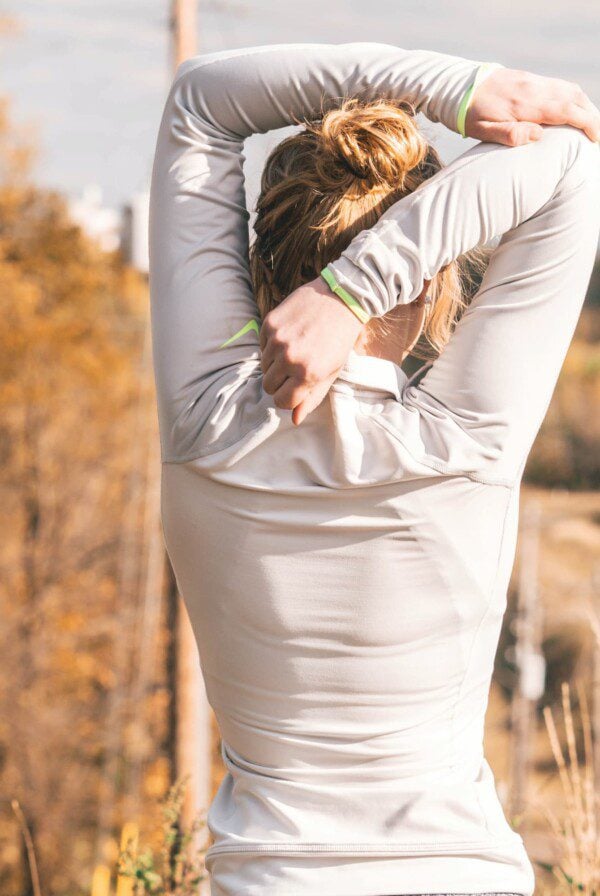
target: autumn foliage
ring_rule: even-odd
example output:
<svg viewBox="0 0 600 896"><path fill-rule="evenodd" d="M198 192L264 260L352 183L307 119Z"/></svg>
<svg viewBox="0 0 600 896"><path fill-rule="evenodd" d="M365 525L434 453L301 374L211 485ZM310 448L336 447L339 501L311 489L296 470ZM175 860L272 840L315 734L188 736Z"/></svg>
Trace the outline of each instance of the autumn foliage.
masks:
<svg viewBox="0 0 600 896"><path fill-rule="evenodd" d="M104 801L105 825L111 827L128 778L139 776L124 760L126 735L136 744L138 766L143 767L141 799L162 794L169 782L165 771L165 694L157 680L141 691L141 706L133 713L124 698L116 705L115 696L134 675L138 659L136 583L143 547L134 531L141 531L143 508L131 503L144 489L150 433L154 420L147 338L147 286L141 277L124 265L118 253L105 254L70 221L64 198L35 186L30 177L31 149L11 126L6 102L0 105L0 491L2 526L0 533L0 652L3 660L0 686L0 892L5 895L28 893L29 881L20 834L10 807L12 797L20 802L34 841L46 894L87 891L95 855L100 804ZM106 768L107 750L116 758L111 769ZM117 737L106 727L112 712Z"/></svg>

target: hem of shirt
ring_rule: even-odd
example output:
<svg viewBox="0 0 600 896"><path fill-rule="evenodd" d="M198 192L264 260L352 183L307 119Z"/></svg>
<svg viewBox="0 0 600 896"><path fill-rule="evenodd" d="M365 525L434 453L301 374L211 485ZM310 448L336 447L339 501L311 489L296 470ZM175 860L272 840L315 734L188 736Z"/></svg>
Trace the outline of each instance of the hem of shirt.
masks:
<svg viewBox="0 0 600 896"><path fill-rule="evenodd" d="M293 862L294 856L247 856L251 863L266 861L268 867L245 866L243 855L218 856L227 864L208 869L212 896L313 896L317 892L322 896L437 896L529 896L533 896L535 885L535 873L523 846L521 861L516 865L502 860L487 867L474 870L472 864L476 857L474 852L470 857L444 854L414 856L399 853L382 856L352 855L325 856L309 853L299 857L302 862L313 859L313 863L301 868ZM441 866L435 869L436 859L463 862L463 867ZM403 863L416 860L421 867L411 867ZM334 858L335 864L327 864L326 860ZM495 845L502 846L501 838ZM239 884L245 880L246 886Z"/></svg>
<svg viewBox="0 0 600 896"><path fill-rule="evenodd" d="M513 836L505 837L490 837L483 840L472 840L454 841L442 844L437 841L422 841L411 843L403 841L383 845L379 843L344 842L338 843L319 842L291 844L278 842L272 843L237 844L219 844L209 848L206 855L208 859L225 854L239 856L254 856L259 855L293 857L315 856L349 858L390 858L406 856L414 858L424 856L450 856L463 853L467 849L474 852L487 852L492 847L512 846L524 843L518 832L513 832Z"/></svg>
<svg viewBox="0 0 600 896"><path fill-rule="evenodd" d="M349 893L347 889L343 890L318 890L319 896L531 896L531 892L527 890L451 890L443 892L438 890L425 893L421 890L406 890L400 881L392 890L378 888L375 894L370 890L359 893ZM242 890L236 889L235 896L271 896L263 887L247 887ZM218 885L213 885L209 878L210 888L210 896L232 896L231 892ZM282 890L278 887L275 896L307 896L307 890ZM313 890L310 896L315 896Z"/></svg>
<svg viewBox="0 0 600 896"><path fill-rule="evenodd" d="M515 891L484 891L480 889L443 892L438 891L425 893L421 891L408 891L403 889L403 885L400 881L392 891L378 889L377 895L370 891L360 896L531 896L530 891L523 890ZM250 887L242 890L236 889L236 896L269 896L262 887ZM306 891L297 889L283 889L277 888L277 896L307 896ZM326 890L318 889L319 896L352 896L347 889L341 890ZM230 892L217 885L216 888L208 878L211 885L210 896L233 896Z"/></svg>

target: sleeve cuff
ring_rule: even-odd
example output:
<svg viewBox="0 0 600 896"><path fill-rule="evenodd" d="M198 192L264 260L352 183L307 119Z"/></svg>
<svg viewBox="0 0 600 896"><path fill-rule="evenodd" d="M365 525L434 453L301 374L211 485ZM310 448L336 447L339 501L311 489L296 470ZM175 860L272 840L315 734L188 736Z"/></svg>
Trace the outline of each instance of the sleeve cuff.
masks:
<svg viewBox="0 0 600 896"><path fill-rule="evenodd" d="M321 276L325 281L332 292L339 297L363 324L367 323L370 318L369 314L365 311L357 300L341 286L338 283L332 271L326 266L321 272Z"/></svg>
<svg viewBox="0 0 600 896"><path fill-rule="evenodd" d="M473 82L466 91L461 100L457 115L457 130L463 138L466 138L465 127L467 111L474 97L476 90L491 73L504 66L499 63L482 63L479 67Z"/></svg>

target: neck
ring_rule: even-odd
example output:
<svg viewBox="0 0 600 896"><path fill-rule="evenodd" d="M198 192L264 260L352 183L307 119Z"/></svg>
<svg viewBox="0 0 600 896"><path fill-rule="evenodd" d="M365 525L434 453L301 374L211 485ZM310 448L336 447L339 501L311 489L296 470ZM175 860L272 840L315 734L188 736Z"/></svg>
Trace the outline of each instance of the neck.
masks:
<svg viewBox="0 0 600 896"><path fill-rule="evenodd" d="M369 338L363 338L359 337L354 347L357 354L366 355L375 357L391 361L400 366L411 351L397 345L395 341L387 339Z"/></svg>
<svg viewBox="0 0 600 896"><path fill-rule="evenodd" d="M399 366L410 353L420 336L425 322L426 308L422 296L407 305L400 305L388 312L381 321L371 321L362 329L353 349L359 354L368 355L391 361Z"/></svg>

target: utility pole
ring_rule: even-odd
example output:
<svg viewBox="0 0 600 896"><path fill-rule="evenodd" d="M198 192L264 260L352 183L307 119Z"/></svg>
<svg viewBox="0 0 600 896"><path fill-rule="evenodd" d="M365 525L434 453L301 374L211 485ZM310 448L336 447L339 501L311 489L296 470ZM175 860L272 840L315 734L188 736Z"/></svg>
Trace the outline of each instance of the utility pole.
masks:
<svg viewBox="0 0 600 896"><path fill-rule="evenodd" d="M184 61L197 53L197 6L198 0L172 0L172 15L171 20L173 72Z"/></svg>
<svg viewBox="0 0 600 896"><path fill-rule="evenodd" d="M211 716L200 666L197 646L185 605L178 593L175 578L167 557L166 589L167 615L172 623L173 648L171 655L172 690L175 702L173 715L175 748L174 753L176 777L189 776L183 813L185 822L189 824L198 813L205 814L210 798L211 774ZM172 0L171 31L173 73L183 61L197 53L197 0Z"/></svg>
<svg viewBox="0 0 600 896"><path fill-rule="evenodd" d="M535 705L542 696L545 688L545 662L541 648L541 608L538 583L539 571L539 547L541 516L541 509L538 501L530 501L523 510L520 539L520 555L516 625L515 663L517 668L517 685L513 694L511 711L512 747L511 755L512 763L510 804L510 815L515 816L521 814L526 807L527 789L531 757L531 742L535 733Z"/></svg>

